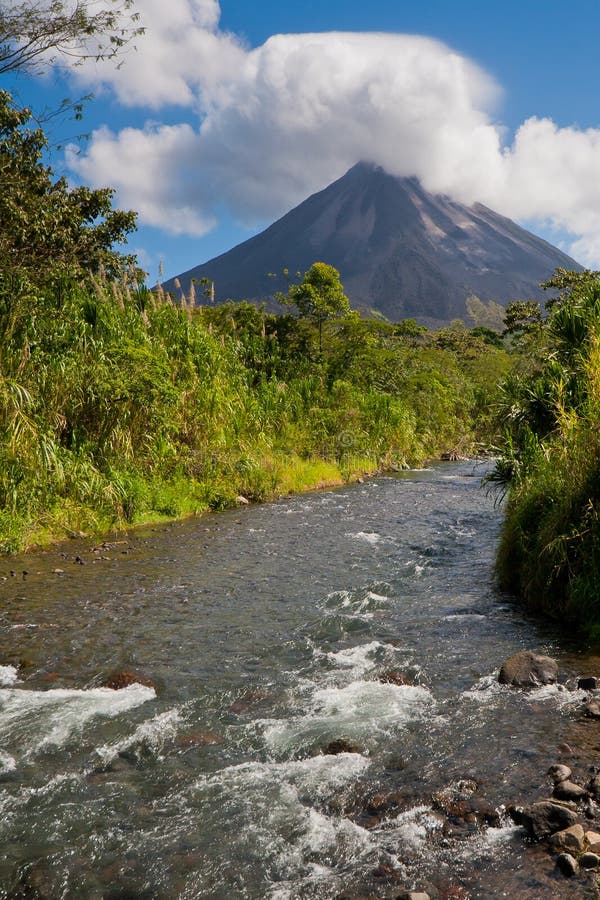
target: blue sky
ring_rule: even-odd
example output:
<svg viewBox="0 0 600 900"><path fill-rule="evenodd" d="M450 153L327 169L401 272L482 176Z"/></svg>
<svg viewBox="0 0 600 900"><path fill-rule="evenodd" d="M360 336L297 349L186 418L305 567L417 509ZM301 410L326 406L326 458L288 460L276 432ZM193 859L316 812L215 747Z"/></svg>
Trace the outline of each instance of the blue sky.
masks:
<svg viewBox="0 0 600 900"><path fill-rule="evenodd" d="M92 137L52 159L55 169L87 184L115 186L119 205L140 210L139 229L130 242L153 281L161 262L167 279L243 241L365 156L397 174L417 174L429 189L446 192L465 202L480 200L563 247L585 263L600 268L600 67L597 58L600 4L591 0L506 0L501 4L469 0L400 0L396 2L339 0L293 2L226 0L136 0L147 31L118 73L109 65L81 69L54 79L19 79L19 98L35 107L93 90L82 126ZM54 138L72 141L79 127L65 122Z"/></svg>

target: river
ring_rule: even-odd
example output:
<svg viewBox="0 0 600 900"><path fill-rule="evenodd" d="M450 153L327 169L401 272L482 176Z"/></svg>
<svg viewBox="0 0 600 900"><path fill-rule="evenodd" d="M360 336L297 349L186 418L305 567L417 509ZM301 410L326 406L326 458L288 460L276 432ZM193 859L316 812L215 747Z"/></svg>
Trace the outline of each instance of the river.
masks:
<svg viewBox="0 0 600 900"><path fill-rule="evenodd" d="M7 898L274 898L394 897L402 887L425 890L442 898L581 898L581 889L556 874L551 856L524 844L521 831L504 815L494 826L448 818L433 797L466 789L494 806L537 799L549 791L545 773L565 741L575 746L575 763L585 770L600 739L600 725L580 720L581 693L571 689L578 674L600 674L590 653L578 652L563 634L529 618L493 588L492 566L502 514L480 485L482 468L474 463L444 463L428 469L151 528L103 543L81 540L0 562L0 806L0 896ZM504 658L523 647L549 653L559 659L563 683L525 693L497 685L496 673ZM116 690L100 686L108 674L120 668L141 673L153 681Z"/></svg>

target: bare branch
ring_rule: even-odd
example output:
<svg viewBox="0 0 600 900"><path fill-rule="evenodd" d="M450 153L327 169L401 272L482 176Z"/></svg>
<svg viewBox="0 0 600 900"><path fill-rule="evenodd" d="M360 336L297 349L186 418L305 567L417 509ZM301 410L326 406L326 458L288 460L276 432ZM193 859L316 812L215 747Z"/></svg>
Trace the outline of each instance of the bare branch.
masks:
<svg viewBox="0 0 600 900"><path fill-rule="evenodd" d="M110 60L120 56L126 46L145 31L139 23L139 15L134 9L134 0L104 0L105 8L95 12L96 0L19 0L0 0L0 74L19 71L38 72L63 60L70 65L80 64L87 60Z"/></svg>

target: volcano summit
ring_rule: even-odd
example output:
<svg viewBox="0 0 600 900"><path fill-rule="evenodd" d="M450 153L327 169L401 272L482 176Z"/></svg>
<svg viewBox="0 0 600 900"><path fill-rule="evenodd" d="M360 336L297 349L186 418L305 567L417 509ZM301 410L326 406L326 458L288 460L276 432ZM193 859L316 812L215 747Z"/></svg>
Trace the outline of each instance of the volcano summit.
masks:
<svg viewBox="0 0 600 900"><path fill-rule="evenodd" d="M454 318L467 318L466 299L474 293L481 300L507 304L514 300L543 298L539 283L549 278L557 267L582 270L577 262L552 245L478 202L469 207L442 195L434 195L424 190L416 178L396 177L369 163L359 163L331 185L310 197L259 234L228 251L178 276L181 287L187 294L192 279L209 278L215 285L215 301L246 300L281 309L272 299L278 290L285 292L296 271L304 271L318 259L336 267L353 306L365 312L378 313L394 322L409 316L430 327L439 327ZM177 294L173 279L163 287ZM290 270L289 279L282 275L283 268Z"/></svg>

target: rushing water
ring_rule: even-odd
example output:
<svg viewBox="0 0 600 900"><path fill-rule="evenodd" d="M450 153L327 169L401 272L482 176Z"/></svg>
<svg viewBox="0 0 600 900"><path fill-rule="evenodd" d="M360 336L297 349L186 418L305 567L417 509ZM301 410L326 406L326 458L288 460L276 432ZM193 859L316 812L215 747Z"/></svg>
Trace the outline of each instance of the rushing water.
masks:
<svg viewBox="0 0 600 900"><path fill-rule="evenodd" d="M556 635L526 618L492 588L492 564L501 514L480 486L481 468L464 463L439 465L427 470L136 532L126 541L94 546L83 541L4 563L0 628L0 896L64 898L333 898L344 892L392 898L403 887L425 888L440 897L474 897L579 897L555 874L551 858L524 846L521 833L504 817L496 828L464 823L453 828L432 800L432 794L468 778L492 805L539 798L548 789L544 774L563 741L595 741L580 721L581 694L560 685L525 693L498 686L494 675L505 657L527 646L559 656L564 680L593 669L593 660L573 653ZM136 684L117 691L99 685L115 669L133 669L150 677L157 688ZM332 740L349 742L341 754L322 753ZM394 684L400 671L410 683Z"/></svg>

